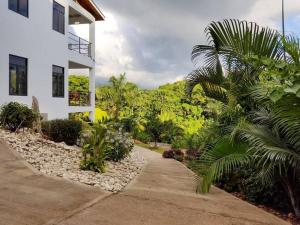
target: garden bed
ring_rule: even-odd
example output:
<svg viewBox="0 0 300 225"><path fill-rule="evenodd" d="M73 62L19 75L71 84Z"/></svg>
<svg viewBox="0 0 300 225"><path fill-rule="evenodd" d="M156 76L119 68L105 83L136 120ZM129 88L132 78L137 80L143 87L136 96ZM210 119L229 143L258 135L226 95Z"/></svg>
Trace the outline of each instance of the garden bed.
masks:
<svg viewBox="0 0 300 225"><path fill-rule="evenodd" d="M106 173L99 173L91 171L84 171L80 169L80 161L82 156L80 147L74 146L68 146L63 143L56 143L44 138L39 134L28 132L30 131L25 131L18 133L13 133L0 129L0 136L30 164L36 169L45 174L64 178L70 180L93 186L97 186L107 191L113 192L117 192L121 190L135 177L139 174L145 162L142 156L134 148L129 156L119 162L106 161Z"/></svg>

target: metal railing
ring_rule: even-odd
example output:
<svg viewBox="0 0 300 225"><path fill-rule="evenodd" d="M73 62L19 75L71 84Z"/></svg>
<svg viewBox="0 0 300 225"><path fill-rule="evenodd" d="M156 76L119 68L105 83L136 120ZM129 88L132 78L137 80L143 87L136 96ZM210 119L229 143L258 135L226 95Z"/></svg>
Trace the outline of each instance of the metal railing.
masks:
<svg viewBox="0 0 300 225"><path fill-rule="evenodd" d="M91 92L83 92L73 91L69 91L69 106L91 106Z"/></svg>
<svg viewBox="0 0 300 225"><path fill-rule="evenodd" d="M91 57L91 46L92 44L86 40L70 32L69 31L68 40L69 40L68 47L69 49L77 52L81 54L85 55L89 57Z"/></svg>

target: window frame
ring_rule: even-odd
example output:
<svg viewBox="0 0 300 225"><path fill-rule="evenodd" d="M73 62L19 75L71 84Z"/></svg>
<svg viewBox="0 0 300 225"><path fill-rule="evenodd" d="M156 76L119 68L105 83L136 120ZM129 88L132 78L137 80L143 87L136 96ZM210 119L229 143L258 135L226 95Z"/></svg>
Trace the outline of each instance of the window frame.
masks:
<svg viewBox="0 0 300 225"><path fill-rule="evenodd" d="M55 98L65 98L65 68L60 66L54 65L52 65L52 97ZM56 82L57 88L58 89L60 85L62 88L62 90L55 90L54 85L55 87L54 78L54 77L58 77L57 78ZM55 72L55 68L63 69L62 70L62 74ZM62 84L59 84L59 82L61 82L59 79L59 77L62 78Z"/></svg>
<svg viewBox="0 0 300 225"><path fill-rule="evenodd" d="M28 96L28 58L17 56L18 55L9 54L9 96ZM21 82L20 79L18 79L20 75L18 75L18 67L22 67L21 66L25 67L25 84L24 84L26 88L24 93L20 93L20 91L12 92L12 84L11 69L11 65L17 67L16 72L16 86L18 86L18 83ZM12 63L10 59L13 57L24 60L25 61L25 65L19 65L15 63Z"/></svg>
<svg viewBox="0 0 300 225"><path fill-rule="evenodd" d="M10 0L8 0L8 9L14 12L27 18L29 18L29 0L24 0L27 1L27 5L26 3L27 7L26 10L26 14L23 14L20 9L20 0L16 0L17 2L17 8L16 10L10 7Z"/></svg>
<svg viewBox="0 0 300 225"><path fill-rule="evenodd" d="M52 29L57 32L62 34L65 35L66 27L66 18L65 20L66 14L65 7L54 0L53 0L52 13ZM60 19L63 18L63 30L60 30ZM62 11L55 8L56 6L61 7L62 10L63 8L63 17L59 17L62 15ZM57 13L58 17L57 20L57 24L55 24L55 12ZM59 12L56 12L57 10Z"/></svg>

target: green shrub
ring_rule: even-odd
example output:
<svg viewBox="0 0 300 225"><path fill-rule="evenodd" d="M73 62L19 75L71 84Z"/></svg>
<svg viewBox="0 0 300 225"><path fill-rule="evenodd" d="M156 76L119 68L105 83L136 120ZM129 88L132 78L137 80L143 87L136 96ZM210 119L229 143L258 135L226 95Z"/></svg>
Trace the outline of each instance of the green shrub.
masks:
<svg viewBox="0 0 300 225"><path fill-rule="evenodd" d="M148 143L151 141L151 136L145 132L141 131L142 132L136 132L138 133L134 134L134 138L142 142L147 144Z"/></svg>
<svg viewBox="0 0 300 225"><path fill-rule="evenodd" d="M107 122L106 124L99 123L95 124L89 129L82 133L83 143L83 159L81 162L81 169L86 170L90 170L98 172L105 172L105 160L119 161L125 158L130 152L133 148L134 144L133 140L130 135L123 130L118 123Z"/></svg>
<svg viewBox="0 0 300 225"><path fill-rule="evenodd" d="M42 123L42 132L52 140L56 142L64 142L68 145L74 145L76 144L82 130L82 124L80 121L72 120L63 120L57 119L59 120L46 121Z"/></svg>
<svg viewBox="0 0 300 225"><path fill-rule="evenodd" d="M161 123L162 130L160 136L159 140L164 143L171 143L175 140L182 137L184 134L184 130L173 122L174 121L169 120Z"/></svg>
<svg viewBox="0 0 300 225"><path fill-rule="evenodd" d="M133 148L134 146L134 142L130 135L126 132L120 127L116 129L114 126L109 126L106 133L106 139L105 137L106 143L106 150L105 148L106 155L106 159L109 160L115 161L119 161L125 158L130 152Z"/></svg>
<svg viewBox="0 0 300 225"><path fill-rule="evenodd" d="M100 124L95 124L92 130L88 130L88 131L89 132L84 135L83 158L81 162L80 167L82 170L89 170L99 172L105 172L105 155L106 143L105 139L107 130L104 126Z"/></svg>
<svg viewBox="0 0 300 225"><path fill-rule="evenodd" d="M130 133L134 133L137 128L138 124L135 118L129 117L125 118L124 118L120 120L120 124L121 123L123 128L125 131L126 132Z"/></svg>
<svg viewBox="0 0 300 225"><path fill-rule="evenodd" d="M12 102L2 106L0 110L0 125L7 129L14 132L21 128L28 127L26 128L31 128L38 115L25 105L16 102Z"/></svg>
<svg viewBox="0 0 300 225"><path fill-rule="evenodd" d="M172 149L181 149L186 147L186 143L185 139L181 138L176 138L178 139L173 140L171 144Z"/></svg>
<svg viewBox="0 0 300 225"><path fill-rule="evenodd" d="M264 186L255 179L257 176L257 171L251 168L242 168L237 171L231 174L225 174L215 185L229 192L233 192L241 194L245 200L249 201L255 204L262 204L269 207L273 208L286 213L292 212L293 210L290 204L289 198L286 192L281 184L276 180L272 182L272 185L268 186Z"/></svg>

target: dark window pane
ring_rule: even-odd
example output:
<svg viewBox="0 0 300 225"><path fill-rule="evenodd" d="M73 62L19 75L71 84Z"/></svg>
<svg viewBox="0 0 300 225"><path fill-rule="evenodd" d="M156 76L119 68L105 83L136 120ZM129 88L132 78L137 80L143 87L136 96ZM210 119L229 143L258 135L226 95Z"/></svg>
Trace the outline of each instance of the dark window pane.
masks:
<svg viewBox="0 0 300 225"><path fill-rule="evenodd" d="M10 0L8 1L9 5L9 9L14 11L17 12L18 8L18 0Z"/></svg>
<svg viewBox="0 0 300 225"><path fill-rule="evenodd" d="M20 57L11 55L9 57L9 93L10 95L27 96L27 60L28 59Z"/></svg>
<svg viewBox="0 0 300 225"><path fill-rule="evenodd" d="M27 17L28 15L28 0L19 0L19 10L20 14L21 14Z"/></svg>
<svg viewBox="0 0 300 225"><path fill-rule="evenodd" d="M53 97L64 97L64 69L63 67L53 66L52 83L52 91Z"/></svg>
<svg viewBox="0 0 300 225"><path fill-rule="evenodd" d="M28 17L28 0L8 0L8 5L9 9L18 13L24 16Z"/></svg>
<svg viewBox="0 0 300 225"><path fill-rule="evenodd" d="M53 29L63 34L65 33L65 8L59 4L54 1L53 4Z"/></svg>

